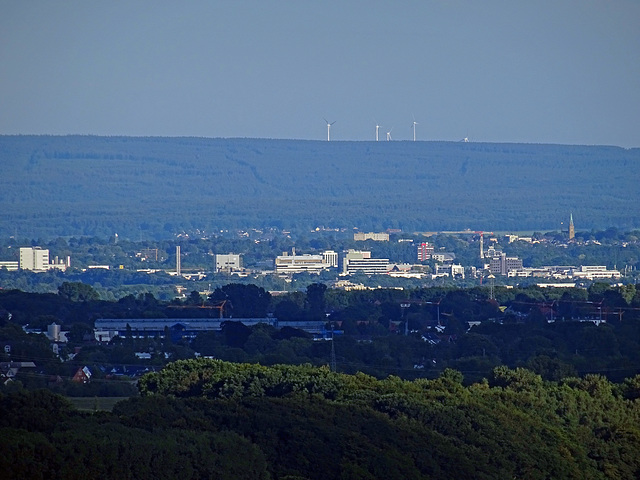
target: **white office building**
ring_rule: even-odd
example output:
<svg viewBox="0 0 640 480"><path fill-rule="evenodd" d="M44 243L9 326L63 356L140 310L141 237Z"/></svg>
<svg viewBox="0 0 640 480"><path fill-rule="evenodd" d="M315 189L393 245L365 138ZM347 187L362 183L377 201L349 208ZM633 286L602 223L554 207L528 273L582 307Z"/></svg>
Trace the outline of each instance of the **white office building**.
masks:
<svg viewBox="0 0 640 480"><path fill-rule="evenodd" d="M21 247L19 253L19 263L20 269L36 271L45 271L49 269L49 250L38 247Z"/></svg>
<svg viewBox="0 0 640 480"><path fill-rule="evenodd" d="M589 280L606 279L617 279L621 278L621 273L617 270L608 270L606 266L584 266L580 266L579 269L572 271L572 278L580 278Z"/></svg>
<svg viewBox="0 0 640 480"><path fill-rule="evenodd" d="M323 252L322 256L323 256L324 263L330 267L335 268L339 267L338 266L338 253L332 250L328 250Z"/></svg>
<svg viewBox="0 0 640 480"><path fill-rule="evenodd" d="M387 274L392 267L389 262L389 259L381 258L382 259L371 258L371 252L367 251L359 251L351 249L343 253L342 262L342 273L348 275L357 273L361 273L366 275Z"/></svg>
<svg viewBox="0 0 640 480"><path fill-rule="evenodd" d="M54 262L50 262L49 250L38 247L21 247L19 251L19 268L23 270L28 270L36 272L43 272L52 269L58 269L63 271L70 266L70 257L67 257L66 263L56 257Z"/></svg>
<svg viewBox="0 0 640 480"><path fill-rule="evenodd" d="M298 255L293 247L291 255L284 251L282 255L275 258L275 269L277 274L291 274L307 272L310 273L319 273L323 270L337 267L337 253L329 250L317 255L306 254Z"/></svg>

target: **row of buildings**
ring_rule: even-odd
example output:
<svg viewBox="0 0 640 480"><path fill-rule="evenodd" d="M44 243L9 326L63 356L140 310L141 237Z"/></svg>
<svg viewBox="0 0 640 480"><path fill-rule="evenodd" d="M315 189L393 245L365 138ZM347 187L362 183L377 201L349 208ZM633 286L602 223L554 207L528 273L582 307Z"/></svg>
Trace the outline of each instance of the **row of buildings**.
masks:
<svg viewBox="0 0 640 480"><path fill-rule="evenodd" d="M70 267L70 256L67 256L66 260L62 260L57 257L50 259L49 250L38 247L21 247L19 250L19 261L0 261L0 269L5 268L10 271L27 270L37 272L44 272L53 269L57 269L63 271Z"/></svg>
<svg viewBox="0 0 640 480"><path fill-rule="evenodd" d="M343 274L363 273L367 275L384 274L391 270L392 266L388 258L372 258L370 251L365 251L350 249L344 252L340 255L331 249L315 255L309 254L297 255L294 247L291 254L285 252L281 255L276 257L275 262L275 270L276 274L315 273L334 268L337 269Z"/></svg>
<svg viewBox="0 0 640 480"><path fill-rule="evenodd" d="M415 265L396 263L387 258L374 258L370 251L350 249L339 253L329 249L317 254L298 254L295 248L276 257L274 263L274 273L285 276L302 273L318 274L327 270L333 270L344 276L356 274L375 275L385 274L398 277L422 278L426 276L433 278L441 277L462 278L466 276L475 277L486 272L495 276L516 277L537 277L558 280L605 280L618 279L622 276L618 270L610 270L605 266L564 266L524 267L522 259L515 256L508 256L494 244L485 250L481 249L482 267L464 266L455 262L455 254L447 252L436 252L433 245L428 242L422 242L416 246L416 258L419 263ZM242 256L238 254L215 255L215 268L217 272L237 273L242 271ZM421 264L433 260L433 269L426 274Z"/></svg>
<svg viewBox="0 0 640 480"><path fill-rule="evenodd" d="M494 244L484 251L481 236L480 253L482 267L464 266L455 263L455 254L446 252L436 252L433 245L428 242L421 242L416 249L417 265L394 263L388 258L374 258L370 251L351 249L339 253L332 250L326 250L318 254L297 254L295 248L276 257L274 263L274 274L286 276L305 272L317 274L326 270L333 270L344 276L356 274L375 275L385 274L400 277L422 278L426 276L433 278L447 276L454 278L463 278L467 275L474 277L485 272L496 276L517 277L539 277L560 280L613 280L621 278L621 273L617 270L610 270L605 266L592 265L574 266L548 266L532 268L523 266L522 259L514 256L508 256ZM63 271L70 267L70 256L64 262L57 257L50 259L49 250L38 247L20 247L19 252L19 261L8 261L0 262L0 269L15 270L19 269L40 272L56 269ZM244 273L242 255L230 253L214 255L215 272ZM182 275L180 268L180 248L176 247L176 275ZM433 270L426 274L421 263L432 261ZM382 234L363 234L370 240L384 241L380 238L370 236Z"/></svg>

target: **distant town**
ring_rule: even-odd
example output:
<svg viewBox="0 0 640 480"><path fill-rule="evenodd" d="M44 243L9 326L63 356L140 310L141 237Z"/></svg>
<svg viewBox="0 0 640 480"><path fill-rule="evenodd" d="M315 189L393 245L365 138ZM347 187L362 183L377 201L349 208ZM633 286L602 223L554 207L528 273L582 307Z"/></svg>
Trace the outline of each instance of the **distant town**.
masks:
<svg viewBox="0 0 640 480"><path fill-rule="evenodd" d="M87 240L58 241L54 246L22 246L13 238L0 249L0 272L56 272L64 278L65 272L78 274L114 270L138 274L171 276L177 298L183 298L192 287L180 285L180 280L196 282L202 294L210 293L203 285L239 282L271 285L270 290L291 290L293 281L300 289L312 282L324 283L329 287L348 290L372 288L379 285L387 287L426 286L447 282L465 286L490 282L496 284L533 284L565 287L584 286L586 281L629 282L637 275L635 253L626 262L620 251L638 251L638 238L630 233L603 240L604 233L582 232L577 235L571 214L567 230L546 233L520 234L465 230L459 231L408 233L391 229L381 232L367 232L319 227L307 235L295 235L286 230L258 229L225 231L211 237L199 232L177 234L173 240L159 246L149 242L134 242L119 238L117 234L107 241L91 240L91 248L86 248ZM10 274L0 286L11 287ZM546 264L546 259L557 260Z"/></svg>

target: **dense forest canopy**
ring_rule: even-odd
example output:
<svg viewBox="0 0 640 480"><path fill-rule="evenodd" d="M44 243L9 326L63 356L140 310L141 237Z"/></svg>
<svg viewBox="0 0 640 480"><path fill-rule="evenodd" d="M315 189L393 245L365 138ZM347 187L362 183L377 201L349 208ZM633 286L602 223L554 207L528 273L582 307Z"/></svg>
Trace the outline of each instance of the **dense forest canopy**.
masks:
<svg viewBox="0 0 640 480"><path fill-rule="evenodd" d="M640 203L640 192L636 183L640 159L640 150L613 147L436 142L326 142L250 139L155 138L71 136L0 136L0 203L3 207L0 229L2 235L52 236L57 235L111 235L116 232L136 238L165 237L182 230L213 232L217 229L269 226L304 229L325 226L370 229L400 228L406 231L426 231L470 228L480 230L526 230L556 228L572 211L583 228L632 227L640 225L640 213L631 206Z"/></svg>
<svg viewBox="0 0 640 480"><path fill-rule="evenodd" d="M640 473L640 425L639 380L637 376L615 385L597 374L550 383L528 370L497 367L486 380L464 387L461 373L447 369L438 379L405 381L393 376L380 380L363 374L345 375L307 365L267 367L200 359L177 362L141 379L141 396L117 403L111 412L81 413L63 398L45 391L0 393L0 441L3 478L156 478L357 479L432 479L455 478L494 479L635 479Z"/></svg>

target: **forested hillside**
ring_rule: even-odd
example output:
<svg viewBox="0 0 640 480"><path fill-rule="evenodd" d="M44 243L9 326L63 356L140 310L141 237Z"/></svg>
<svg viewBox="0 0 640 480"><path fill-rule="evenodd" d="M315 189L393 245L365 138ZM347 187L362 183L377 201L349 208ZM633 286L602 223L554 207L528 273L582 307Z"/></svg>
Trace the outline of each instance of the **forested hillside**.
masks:
<svg viewBox="0 0 640 480"><path fill-rule="evenodd" d="M484 479L636 479L640 473L640 442L639 377L615 385L597 375L546 382L528 370L499 367L485 381L464 387L460 373L447 369L439 379L404 381L394 376L380 381L363 374L346 375L308 366L262 366L207 360L179 361L141 380L141 398L132 398L115 405L113 412L80 413L62 398L43 391L0 394L0 448L0 468L5 479L42 478L88 479L93 478L151 479L249 478L254 479Z"/></svg>
<svg viewBox="0 0 640 480"><path fill-rule="evenodd" d="M212 232L221 228L273 226L292 229L306 229L318 226L370 229L401 228L407 231L473 228L480 230L558 228L572 211L581 228L632 227L640 225L638 177L640 166L640 149L627 150L615 147L429 142L327 142L243 139L155 138L70 136L0 136L0 207L0 236L17 235L33 238L63 235L127 235L133 238L166 237L183 230Z"/></svg>

